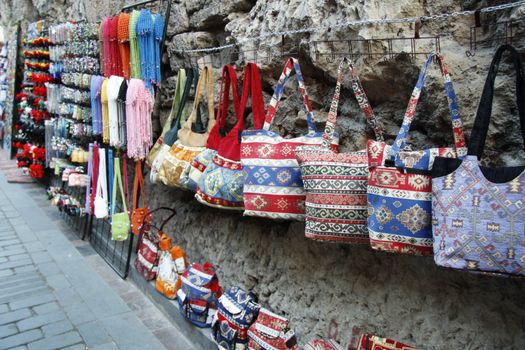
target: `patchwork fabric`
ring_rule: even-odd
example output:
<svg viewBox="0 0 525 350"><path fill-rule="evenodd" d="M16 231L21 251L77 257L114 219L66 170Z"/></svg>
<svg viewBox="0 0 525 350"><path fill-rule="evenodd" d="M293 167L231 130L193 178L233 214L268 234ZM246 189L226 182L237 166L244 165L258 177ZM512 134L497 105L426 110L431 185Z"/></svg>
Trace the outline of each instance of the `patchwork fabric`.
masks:
<svg viewBox="0 0 525 350"><path fill-rule="evenodd" d="M290 58L284 68L269 105L264 125L262 130L246 130L242 132L241 153L241 163L245 172L244 189L244 200L245 210L244 215L266 217L277 219L290 219L303 220L305 212L305 192L301 178L299 165L296 159L295 151L298 146L321 146L323 133L317 131L314 120L312 111L300 69L298 59ZM293 69L295 69L300 92L307 112L306 118L309 130L306 135L295 138L284 138L269 129L276 113L284 87ZM331 146L337 148L339 137L335 136Z"/></svg>
<svg viewBox="0 0 525 350"><path fill-rule="evenodd" d="M464 158L466 150L461 121L451 80L442 56L438 54L431 54L421 70L418 81L414 90L398 135L394 144L390 146L381 141L369 141L367 146L369 167L368 192L368 228L372 249L416 255L431 256L433 244L431 226L431 188L432 184L430 173L435 157ZM416 107L424 81L426 72L434 57L438 59L443 77L448 100L454 133L455 147L451 148L437 148L418 151L407 150L406 141L411 123L414 117Z"/></svg>
<svg viewBox="0 0 525 350"><path fill-rule="evenodd" d="M343 74L344 63L348 63L352 82L352 88L360 106L370 125L376 133L376 139L383 140L381 129L376 119L358 78L354 73L352 66L346 58L341 61L339 66L337 83L326 125L322 147L311 147L307 146L297 147L296 156L301 168L301 173L306 195L306 222L305 235L309 238L331 242L365 244L369 244L369 239L367 227L367 197L368 159L365 150L347 153L334 153L330 148L334 133L337 116L337 111ZM260 177L265 174L254 173Z"/></svg>
<svg viewBox="0 0 525 350"><path fill-rule="evenodd" d="M191 164L194 158L202 152L206 147L192 147L184 146L178 139L164 157L164 159L159 170L159 178L166 186L178 187L191 190L195 189L196 185L188 176Z"/></svg>
<svg viewBox="0 0 525 350"><path fill-rule="evenodd" d="M511 45L503 45L497 50L490 67L471 134L468 155L460 162L440 158L436 160L442 167L440 175L437 168L433 173L437 175L432 180L433 199L432 204L434 247L434 259L437 265L474 272L493 274L503 276L514 276L525 277L525 166L501 168L480 168L478 160L482 155L490 122L494 85L502 55L506 51L510 51L516 73L516 95L522 135L525 142L525 79L520 55Z"/></svg>

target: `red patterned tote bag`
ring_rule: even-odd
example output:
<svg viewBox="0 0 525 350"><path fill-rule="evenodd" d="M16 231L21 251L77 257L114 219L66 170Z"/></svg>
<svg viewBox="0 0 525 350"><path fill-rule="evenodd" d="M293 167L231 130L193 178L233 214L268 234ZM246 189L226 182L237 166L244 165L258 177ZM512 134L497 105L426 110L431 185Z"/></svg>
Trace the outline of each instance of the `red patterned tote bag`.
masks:
<svg viewBox="0 0 525 350"><path fill-rule="evenodd" d="M320 146L322 142L322 133L317 131L311 106L303 80L298 60L291 57L287 62L276 86L266 114L264 126L262 130L246 130L242 132L241 151L241 163L245 172L243 195L245 208L244 215L273 218L274 219L290 219L303 220L305 212L305 193L301 177L299 165L295 156L296 147L305 145ZM283 91L293 69L295 69L300 92L307 112L306 117L308 128L308 134L295 138L285 138L274 132L269 130L278 108ZM338 138L334 142L334 148L338 146Z"/></svg>
<svg viewBox="0 0 525 350"><path fill-rule="evenodd" d="M245 70L243 85L243 92L241 102L237 115L237 122L224 138L220 139L220 144L216 153L213 157L211 163L207 166L203 175L200 179L196 193L196 198L202 203L216 208L244 210L243 196L244 174L243 168L240 161L240 153L241 141L240 136L245 127L245 109L250 93L252 102L253 118L254 129L261 129L264 122L264 106L259 71L257 65L253 63L247 63ZM222 112L223 114L227 113L227 109Z"/></svg>
<svg viewBox="0 0 525 350"><path fill-rule="evenodd" d="M508 276L525 276L525 165L512 167L492 168L480 166L479 161L482 155L491 118L494 89L494 83L502 56L505 51L510 51L516 71L517 80L516 87L518 111L520 119L522 137L525 143L525 77L519 53L511 45L503 45L497 50L488 73L470 138L468 153L463 160L451 160L438 157L435 162L432 183L433 199L432 206L433 214L434 258L437 265L457 269Z"/></svg>
<svg viewBox="0 0 525 350"><path fill-rule="evenodd" d="M334 136L341 85L344 77L343 72L344 65L348 64L350 72L352 89L369 124L375 133L376 140L383 141L383 135L358 77L355 73L350 62L344 57L339 66L336 88L332 101L323 139L322 147L313 147L305 146L297 148L296 155L301 168L302 179L306 193L306 224L305 233L306 237L323 241L345 243L370 244L367 225L367 197L368 159L366 149L347 153L337 153L332 151L330 146Z"/></svg>
<svg viewBox="0 0 525 350"><path fill-rule="evenodd" d="M218 150L220 143L226 136L226 125L229 107L229 96L231 87L234 110L237 120L239 119L239 113L240 103L237 86L237 79L235 69L232 65L225 65L222 70L221 85L219 96L219 101L216 116L216 122L210 133L205 149L193 159L188 175L192 182L198 185L205 170L212 161ZM195 191L199 194L199 189Z"/></svg>
<svg viewBox="0 0 525 350"><path fill-rule="evenodd" d="M360 338L358 345L357 350L418 350L415 348L407 345L397 341L385 338L381 338L377 336L368 334L363 334Z"/></svg>
<svg viewBox="0 0 525 350"><path fill-rule="evenodd" d="M368 224L371 246L378 250L424 256L432 256L431 205L431 180L430 171L436 156L452 158L461 158L465 156L466 150L462 124L457 106L456 97L447 67L441 54L431 54L421 69L418 81L412 94L401 128L392 147L381 141L368 141L367 149L369 160L368 203L369 213ZM417 104L424 82L426 73L434 58L439 64L444 81L444 85L449 105L452 122L455 147L445 148L435 148L418 151L411 151L406 143L410 126L415 114Z"/></svg>
<svg viewBox="0 0 525 350"><path fill-rule="evenodd" d="M248 346L248 350L259 350L274 349L285 350L289 349L293 350L297 350L298 348L296 337L294 331L290 329L289 322L287 319L272 312L264 308L261 308L256 321L252 324L248 330L248 335L249 339Z"/></svg>
<svg viewBox="0 0 525 350"><path fill-rule="evenodd" d="M331 339L330 340L318 339L314 339L310 341L305 345L304 350L345 350L342 346L335 341Z"/></svg>

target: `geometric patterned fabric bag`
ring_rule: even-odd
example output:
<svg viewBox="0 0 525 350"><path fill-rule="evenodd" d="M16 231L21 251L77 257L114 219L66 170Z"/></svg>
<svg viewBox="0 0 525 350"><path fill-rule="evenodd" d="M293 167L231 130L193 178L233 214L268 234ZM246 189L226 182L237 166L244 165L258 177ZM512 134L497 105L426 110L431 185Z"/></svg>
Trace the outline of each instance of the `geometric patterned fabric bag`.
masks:
<svg viewBox="0 0 525 350"><path fill-rule="evenodd" d="M303 187L299 165L295 156L296 147L306 145L321 146L323 133L317 131L312 110L303 79L298 60L291 57L287 62L276 86L268 108L263 129L257 130L246 130L242 132L241 155L241 162L245 172L244 187L244 201L245 211L243 215L274 218L272 219L288 219L303 220L305 212L305 191ZM302 136L294 138L284 138L277 133L269 130L279 105L285 85L294 69L306 112L306 119L308 127L308 133ZM334 140L335 148L338 143L338 137Z"/></svg>
<svg viewBox="0 0 525 350"><path fill-rule="evenodd" d="M247 331L251 324L256 320L260 306L257 302L256 298L252 293L248 293L239 287L232 287L221 296L218 301L218 311L212 325L212 335L220 350L245 350L248 343L248 338Z"/></svg>
<svg viewBox="0 0 525 350"><path fill-rule="evenodd" d="M365 150L346 153L335 153L330 148L330 143L333 138L337 116L337 111L342 80L344 76L342 71L345 63L349 66L351 80L351 85L360 107L367 119L368 123L374 131L376 140L383 141L383 136L359 79L354 73L352 64L344 57L339 66L336 86L326 124L322 147L313 147L305 146L297 148L296 155L301 168L302 177L306 194L306 220L305 236L312 239L330 242L362 244L370 244L367 226L367 198L368 158Z"/></svg>
<svg viewBox="0 0 525 350"><path fill-rule="evenodd" d="M358 345L357 350L417 350L416 348L406 345L397 341L385 338L381 338L377 336L368 334L363 334L360 338Z"/></svg>
<svg viewBox="0 0 525 350"><path fill-rule="evenodd" d="M235 68L230 65L225 65L222 71L220 91L216 115L216 122L209 135L205 150L203 151L193 159L189 173L189 177L198 184L196 191L196 198L205 204L199 197L201 192L200 188L204 188L201 184L204 173L206 169L212 162L222 142L227 137L226 130L226 123L228 118L230 87L232 97L233 109L236 119L239 120L240 116L239 112L240 104L237 86L237 78Z"/></svg>
<svg viewBox="0 0 525 350"><path fill-rule="evenodd" d="M217 300L222 294L218 279L213 267L209 262L202 265L194 263L189 266L181 276L182 286L177 292L177 299L182 315L195 325L202 328L206 327L210 327L213 319L217 310Z"/></svg>
<svg viewBox="0 0 525 350"><path fill-rule="evenodd" d="M194 158L205 149L209 135L215 124L214 102L213 91L214 85L212 67L205 66L200 76L195 94L195 98L192 110L190 116L181 127L177 134L178 138L166 155L160 167L159 176L165 185L191 190L195 191L196 183L189 176L189 171ZM199 109L202 95L205 85L208 110L207 128L203 130L195 130L202 126L201 120L197 121L197 112Z"/></svg>
<svg viewBox="0 0 525 350"><path fill-rule="evenodd" d="M430 54L420 72L418 81L414 89L398 135L393 145L389 146L385 142L369 140L367 149L369 158L368 203L369 214L368 225L370 240L372 248L384 251L424 256L432 256L431 205L431 178L430 173L436 156L462 159L466 154L466 150L462 125L456 101L456 97L448 71L441 54ZM438 61L444 81L444 86L449 105L452 122L455 147L445 148L433 148L420 151L411 151L406 143L411 123L414 117L417 104L424 83L427 70L434 58Z"/></svg>
<svg viewBox="0 0 525 350"><path fill-rule="evenodd" d="M256 321L249 327L248 332L249 341L248 346L248 350L265 350L272 349L284 350L288 349L297 350L298 348L297 342L294 331L289 328L289 321L285 318L274 313L264 308L261 308Z"/></svg>
<svg viewBox="0 0 525 350"><path fill-rule="evenodd" d="M468 153L463 162L437 158L433 175L433 208L434 258L437 265L457 269L507 276L516 276L525 277L525 166L494 168L483 167L479 165L488 131L491 116L494 91L494 84L502 54L510 50L517 78L516 86L518 113L520 120L522 137L525 143L525 78L519 53L511 45L503 45L495 53L484 87L470 139Z"/></svg>
<svg viewBox="0 0 525 350"><path fill-rule="evenodd" d="M198 69L195 68L188 71L188 74L184 88L183 94L179 103L176 111L172 108L170 115L176 113L175 117L168 126L171 127L170 128L160 141L160 136L158 142L162 142L161 146L151 164L150 177L151 183L165 182L168 180L161 178L159 171L166 155L169 151L171 147L176 141L178 137L178 132L182 123L184 123L186 119L188 98L192 87L196 87L199 77ZM200 111L198 111L198 117L200 120ZM173 101L175 102L176 95Z"/></svg>
<svg viewBox="0 0 525 350"><path fill-rule="evenodd" d="M243 210L244 206L243 198L244 172L240 160L240 153L241 141L240 136L245 127L245 109L250 93L251 94L253 117L253 129L261 129L264 122L264 105L258 67L253 63L248 63L245 68L242 97L237 113L237 122L233 127L220 141L217 151L208 165L198 183L196 198L202 203L216 208ZM227 115L227 109L223 108L222 114ZM220 114L220 107L217 113Z"/></svg>
<svg viewBox="0 0 525 350"><path fill-rule="evenodd" d="M305 345L304 350L345 350L342 346L333 340L314 339L310 341Z"/></svg>

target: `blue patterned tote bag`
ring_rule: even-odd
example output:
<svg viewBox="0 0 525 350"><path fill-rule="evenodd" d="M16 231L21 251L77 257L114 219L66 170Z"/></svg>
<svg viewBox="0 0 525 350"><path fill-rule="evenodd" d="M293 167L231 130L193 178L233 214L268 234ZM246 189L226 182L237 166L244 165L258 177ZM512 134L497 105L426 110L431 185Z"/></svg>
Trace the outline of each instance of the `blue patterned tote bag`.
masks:
<svg viewBox="0 0 525 350"><path fill-rule="evenodd" d="M421 69L418 81L414 89L398 135L393 145L389 146L385 142L369 140L367 149L369 158L368 201L369 216L368 225L370 240L372 248L378 250L424 256L432 256L431 207L431 180L430 171L436 156L455 158L462 158L466 153L463 129L456 101L456 97L447 67L441 54L431 54ZM415 115L416 108L425 79L426 73L434 58L438 62L444 81L445 92L448 99L452 122L455 147L445 148L434 148L418 151L411 151L406 143L411 123Z"/></svg>
<svg viewBox="0 0 525 350"><path fill-rule="evenodd" d="M505 51L510 51L516 71L517 81L516 85L517 101L522 136L525 143L525 78L519 53L511 45L503 45L496 51L484 87L470 139L467 157L462 160L455 160L436 158L432 175L433 199L432 204L433 216L434 258L437 265L457 269L508 276L525 276L525 166L497 168L489 168L478 165L483 152L491 115L495 80L502 55Z"/></svg>
<svg viewBox="0 0 525 350"><path fill-rule="evenodd" d="M243 195L245 211L244 215L270 218L275 219L288 219L303 220L305 212L305 192L301 178L300 168L295 155L295 151L298 146L321 146L323 133L318 131L315 124L313 113L301 72L298 60L291 57L287 62L276 86L267 111L263 128L259 130L246 130L242 132L241 151L241 164L245 172ZM295 70L300 92L306 109L306 118L308 126L308 133L302 136L291 138L285 138L270 129L279 105L286 84L293 70ZM337 149L338 141L338 136L333 139L333 147Z"/></svg>

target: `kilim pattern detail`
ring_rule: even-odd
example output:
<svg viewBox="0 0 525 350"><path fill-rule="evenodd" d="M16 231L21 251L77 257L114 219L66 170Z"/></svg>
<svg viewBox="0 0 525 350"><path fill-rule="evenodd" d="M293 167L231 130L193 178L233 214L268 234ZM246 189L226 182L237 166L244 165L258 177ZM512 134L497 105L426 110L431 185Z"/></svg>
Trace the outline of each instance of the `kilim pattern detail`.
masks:
<svg viewBox="0 0 525 350"><path fill-rule="evenodd" d="M376 133L376 139L382 140L381 128L375 117L358 77L354 73L352 66L345 57L341 62L339 66L337 83L331 105L323 138L323 147L311 147L305 146L297 148L296 155L301 167L302 178L306 194L306 216L305 235L309 238L329 242L363 244L369 244L369 239L367 227L367 196L368 158L365 150L347 153L335 153L329 149L334 135L337 116L337 111L343 74L342 69L344 64L348 62L353 91L364 114L369 124Z"/></svg>
<svg viewBox="0 0 525 350"><path fill-rule="evenodd" d="M414 90L398 135L394 144L390 146L381 141L369 141L367 147L369 162L368 195L368 226L372 248L385 251L425 256L432 256L432 240L431 217L432 208L431 197L432 180L429 174L436 156L451 158L463 158L466 154L466 150L462 127L453 86L446 66L440 54L431 54L421 70L418 81ZM406 141L411 123L414 117L417 103L424 84L425 74L434 57L438 60L442 73L450 111L454 135L455 147L447 148L436 148L419 151L407 150ZM385 163L392 161L394 166Z"/></svg>
<svg viewBox="0 0 525 350"><path fill-rule="evenodd" d="M521 191L514 191L513 188L525 188L525 170L512 181L505 183L494 183L487 180L479 167L477 157L469 154L452 174L432 179L433 195L432 207L433 213L434 258L437 265L453 268L507 275L525 276L525 192Z"/></svg>
<svg viewBox="0 0 525 350"><path fill-rule="evenodd" d="M275 314L264 308L261 308L256 321L249 327L248 332L249 341L248 346L248 350L285 350L289 349L294 350L298 349L297 343L294 332L289 327L289 321L283 317Z"/></svg>
<svg viewBox="0 0 525 350"><path fill-rule="evenodd" d="M241 151L241 163L245 172L244 187L244 195L245 215L282 219L288 219L303 220L305 213L304 205L305 197L300 171L295 152L297 147L306 145L315 146L320 146L323 141L321 132L317 131L312 110L302 76L298 60L292 57L287 62L280 77L269 105L264 125L262 130L246 130L242 132ZM286 83L293 69L295 69L300 92L307 112L306 118L309 130L307 134L296 138L286 139L269 129L276 112ZM334 137L332 144L335 148L338 143L338 137ZM253 191L260 188L265 189L261 192Z"/></svg>

